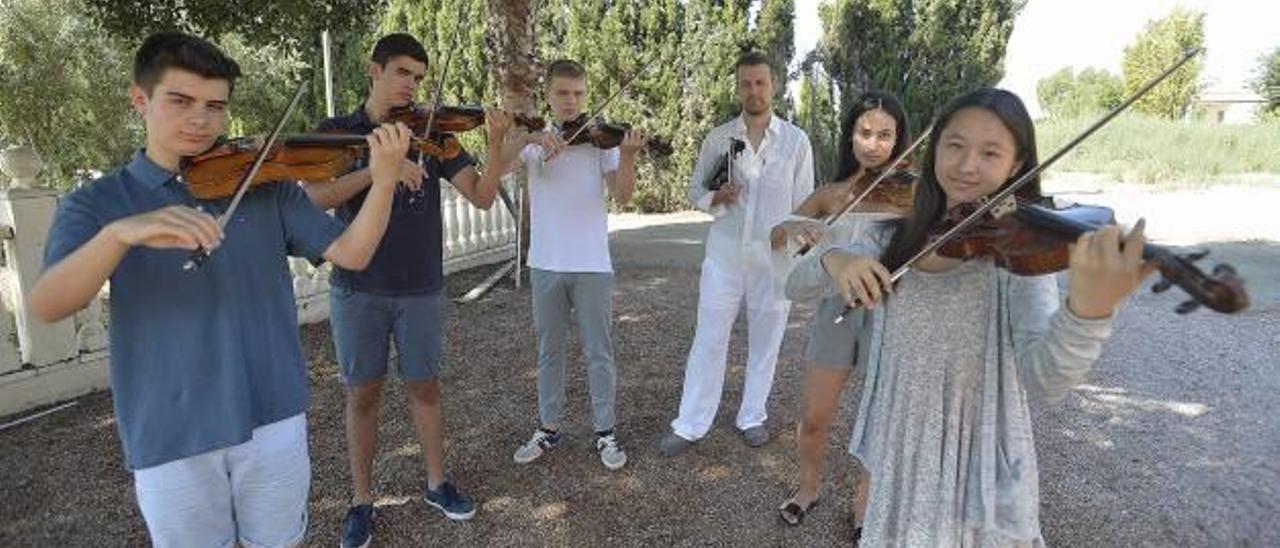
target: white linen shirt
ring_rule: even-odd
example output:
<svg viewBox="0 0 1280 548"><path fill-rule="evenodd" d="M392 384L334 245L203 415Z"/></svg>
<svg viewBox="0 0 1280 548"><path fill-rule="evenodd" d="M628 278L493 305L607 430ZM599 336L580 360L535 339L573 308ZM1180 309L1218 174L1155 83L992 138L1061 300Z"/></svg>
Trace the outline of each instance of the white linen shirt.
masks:
<svg viewBox="0 0 1280 548"><path fill-rule="evenodd" d="M706 243L706 257L724 265L762 265L770 262L770 246L769 237L772 227L784 220L814 189L813 153L809 139L803 130L775 116L771 119L759 148L753 148L746 136L748 130L741 115L727 123L712 129L703 141L688 191L688 198L695 207L715 216ZM732 179L744 188L737 200L732 204L711 206L714 192L706 188L705 182L729 148L732 137L747 142L747 147L733 160Z"/></svg>

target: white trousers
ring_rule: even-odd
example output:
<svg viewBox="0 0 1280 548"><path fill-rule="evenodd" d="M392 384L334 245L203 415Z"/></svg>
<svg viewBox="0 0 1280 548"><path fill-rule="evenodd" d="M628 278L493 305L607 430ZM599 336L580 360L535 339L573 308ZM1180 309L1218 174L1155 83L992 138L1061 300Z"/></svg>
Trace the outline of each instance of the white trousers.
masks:
<svg viewBox="0 0 1280 548"><path fill-rule="evenodd" d="M729 265L707 258L702 265L696 331L687 362L678 417L671 424L672 430L683 438L694 442L707 434L714 420L722 394L725 379L728 348L732 328L742 303L746 301L748 336L748 353L742 401L735 422L739 430L764 424L767 418L766 405L771 390L780 344L785 331L790 302L785 300L773 277L772 267L768 262Z"/></svg>

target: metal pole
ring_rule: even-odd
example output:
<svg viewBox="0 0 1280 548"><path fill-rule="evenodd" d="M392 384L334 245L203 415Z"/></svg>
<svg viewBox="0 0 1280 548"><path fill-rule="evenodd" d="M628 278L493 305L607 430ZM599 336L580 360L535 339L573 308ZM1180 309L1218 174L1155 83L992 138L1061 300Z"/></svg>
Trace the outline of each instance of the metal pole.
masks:
<svg viewBox="0 0 1280 548"><path fill-rule="evenodd" d="M334 117L336 113L334 101L332 67L332 53L330 33L326 28L321 34L324 75L324 82L327 117Z"/></svg>
<svg viewBox="0 0 1280 548"><path fill-rule="evenodd" d="M520 172L515 176L516 186L516 225L517 229L516 234L516 254L514 260L514 285L517 290L521 288L522 284L522 270L524 266L522 259L523 245L523 240L525 236L523 232L525 204L527 199L524 173Z"/></svg>

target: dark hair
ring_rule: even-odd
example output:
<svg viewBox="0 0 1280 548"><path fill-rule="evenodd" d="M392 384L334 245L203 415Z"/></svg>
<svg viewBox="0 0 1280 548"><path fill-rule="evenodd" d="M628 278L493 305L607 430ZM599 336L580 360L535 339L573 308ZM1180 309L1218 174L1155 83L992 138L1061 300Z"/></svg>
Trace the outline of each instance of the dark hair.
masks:
<svg viewBox="0 0 1280 548"><path fill-rule="evenodd" d="M239 65L216 46L202 38L181 32L167 31L155 33L147 37L135 53L133 69L133 83L150 95L167 70L171 68L186 70L208 79L221 79L227 81L231 90L240 72Z"/></svg>
<svg viewBox="0 0 1280 548"><path fill-rule="evenodd" d="M891 116L895 123L896 140L890 154L890 158L896 158L909 146L911 137L906 115L901 103L891 94L873 91L864 93L855 100L844 119L839 144L837 180L844 180L852 176L860 167L851 145L856 123L863 114L879 109L883 110Z"/></svg>
<svg viewBox="0 0 1280 548"><path fill-rule="evenodd" d="M739 56L734 66L734 72L737 73L738 69L745 66L756 66L763 65L769 68L771 76L774 74L774 68L768 57L763 53L756 51L746 51Z"/></svg>
<svg viewBox="0 0 1280 548"><path fill-rule="evenodd" d="M913 209L907 218L891 222L898 226L883 254L882 263L891 270L896 270L923 247L929 230L946 212L946 199L935 172L935 160L939 137L957 111L967 108L982 108L997 116L1012 134L1016 148L1016 160L1021 162L1020 169L1000 187L1002 188L1037 167L1038 163L1034 125L1022 101L1014 94L1003 89L985 88L954 98L937 118L928 138L929 142L915 190ZM1017 191L1018 198L1037 201L1041 198L1040 182L1038 176Z"/></svg>
<svg viewBox="0 0 1280 548"><path fill-rule="evenodd" d="M558 77L576 79L584 79L586 76L585 68L579 62L568 59L557 59L547 66L545 77L548 85L553 78Z"/></svg>
<svg viewBox="0 0 1280 548"><path fill-rule="evenodd" d="M401 33L394 33L381 37L375 45L371 57L372 62L384 67L392 59L399 56L407 56L424 64L428 64L428 56L421 42L409 34Z"/></svg>

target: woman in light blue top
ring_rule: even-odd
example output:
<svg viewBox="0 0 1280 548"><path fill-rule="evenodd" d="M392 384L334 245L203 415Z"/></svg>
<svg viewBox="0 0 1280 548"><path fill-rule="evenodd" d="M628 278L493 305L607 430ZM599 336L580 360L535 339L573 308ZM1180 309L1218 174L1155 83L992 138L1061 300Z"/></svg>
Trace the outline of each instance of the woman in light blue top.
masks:
<svg viewBox="0 0 1280 548"><path fill-rule="evenodd" d="M1114 225L1082 236L1071 251L1068 296L1062 304L1054 275L1022 277L997 269L990 259L962 261L933 255L919 261L892 288L888 276L925 245L930 229L949 208L988 197L1037 165L1033 125L1020 99L1005 90L983 89L957 98L941 113L931 134L910 216L892 225L884 252L878 257L850 249L825 252L821 262L846 300L860 299L871 312L858 360L866 367L864 389L850 450L870 472L871 484L861 533L865 546L1043 546L1038 513L1038 476L1027 398L1060 399L1087 374L1110 333L1113 311L1152 269L1141 260L1142 222L1125 238ZM1040 198L1038 180L1018 190L1022 199Z"/></svg>
<svg viewBox="0 0 1280 548"><path fill-rule="evenodd" d="M840 397L852 372L858 380L862 371L855 367L856 339L862 318L836 325L829 320L844 307L844 301L830 286L818 260L823 250L835 246L842 246L865 237L867 230L881 230L883 220L903 215L905 208L882 200L865 200L828 227L822 220L840 213L848 201L862 192L876 173L886 168L909 147L911 139L905 111L895 96L880 92L866 92L855 100L844 120L839 158L838 178L809 195L794 212L791 219L776 226L771 234L776 242L785 237L789 246L776 252L791 257L801 244L809 244L814 248L797 262L786 279L785 293L792 302L820 300L805 354L806 365L800 422L797 426L798 481L795 490L779 507L780 518L788 525L800 525L806 513L818 502L823 461L826 455L829 427L839 407Z"/></svg>

